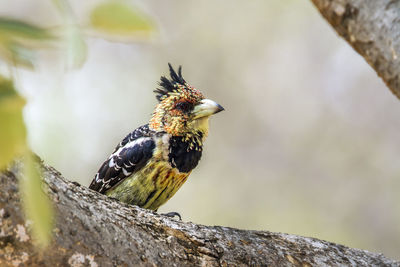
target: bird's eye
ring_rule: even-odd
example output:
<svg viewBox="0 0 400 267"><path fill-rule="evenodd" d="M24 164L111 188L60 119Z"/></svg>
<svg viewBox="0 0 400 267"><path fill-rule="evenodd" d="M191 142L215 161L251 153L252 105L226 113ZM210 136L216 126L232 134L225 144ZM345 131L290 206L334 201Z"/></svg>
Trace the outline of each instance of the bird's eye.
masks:
<svg viewBox="0 0 400 267"><path fill-rule="evenodd" d="M176 108L184 112L185 112L189 111L192 107L192 104L191 104L187 102L180 102L176 104Z"/></svg>

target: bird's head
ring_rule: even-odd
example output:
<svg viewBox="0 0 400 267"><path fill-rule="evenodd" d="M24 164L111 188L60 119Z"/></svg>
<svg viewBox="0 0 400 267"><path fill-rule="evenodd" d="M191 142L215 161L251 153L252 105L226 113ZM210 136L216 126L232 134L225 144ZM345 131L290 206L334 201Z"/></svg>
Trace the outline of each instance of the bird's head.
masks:
<svg viewBox="0 0 400 267"><path fill-rule="evenodd" d="M177 74L169 63L170 75L170 79L161 76L160 87L154 91L159 102L154 111L149 124L152 129L158 131L165 131L174 136L180 136L191 135L200 132L205 137L208 133L208 120L211 115L224 110L222 106L211 100L205 98L201 92L189 84L183 79L180 66Z"/></svg>

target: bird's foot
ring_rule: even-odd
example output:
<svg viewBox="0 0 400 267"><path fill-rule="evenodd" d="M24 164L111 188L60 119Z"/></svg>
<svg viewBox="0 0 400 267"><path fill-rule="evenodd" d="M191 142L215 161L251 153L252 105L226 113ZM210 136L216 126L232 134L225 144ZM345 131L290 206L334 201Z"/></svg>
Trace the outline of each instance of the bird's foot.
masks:
<svg viewBox="0 0 400 267"><path fill-rule="evenodd" d="M180 220L182 220L181 215L177 212L169 212L167 213L162 213L161 215L168 217L173 218L177 216L179 219Z"/></svg>

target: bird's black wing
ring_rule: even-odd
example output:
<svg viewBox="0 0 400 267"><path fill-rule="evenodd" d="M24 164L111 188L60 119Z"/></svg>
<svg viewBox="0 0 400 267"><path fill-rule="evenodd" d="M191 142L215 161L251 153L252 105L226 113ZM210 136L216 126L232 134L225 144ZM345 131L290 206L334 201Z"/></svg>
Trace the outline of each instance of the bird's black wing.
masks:
<svg viewBox="0 0 400 267"><path fill-rule="evenodd" d="M89 187L90 188L99 192L104 193L122 180L130 176L141 168L146 165L147 161L152 157L155 146L155 143L151 135L148 125L145 125L138 128L129 134L121 141L107 160L103 163Z"/></svg>
<svg viewBox="0 0 400 267"><path fill-rule="evenodd" d="M114 154L117 150L123 146L124 146L129 142L133 141L141 137L150 137L153 132L149 129L149 125L147 124L144 125L139 127L132 132L127 135L117 146L114 150L112 154Z"/></svg>

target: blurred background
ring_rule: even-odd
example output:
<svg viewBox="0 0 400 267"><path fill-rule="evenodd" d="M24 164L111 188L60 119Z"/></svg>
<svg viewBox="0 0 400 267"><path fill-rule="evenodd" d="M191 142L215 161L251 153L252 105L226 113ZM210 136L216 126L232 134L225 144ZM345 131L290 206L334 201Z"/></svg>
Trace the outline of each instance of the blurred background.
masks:
<svg viewBox="0 0 400 267"><path fill-rule="evenodd" d="M92 10L103 2L70 0L70 9L61 7L48 0L16 0L0 2L0 16L10 16L57 30L59 26L67 24L73 20L82 26L73 29L84 32L83 42L72 43L82 56L77 68L68 68L68 45L39 51L34 70L12 69L0 64L0 73L13 74L19 92L26 97L28 103L24 112L31 147L47 163L55 167L67 178L87 186L102 163L126 134L148 121L156 102L153 92L161 75L168 75L167 62L183 66L184 78L208 97L221 104L226 110L211 119L210 132L201 162L185 184L159 212L178 211L184 220L202 224L282 232L318 238L380 253L400 260L400 137L400 103L362 58L334 32L308 0L198 1L126 1L122 3L139 10L152 21L153 33L123 39L101 38L95 32L86 30Z"/></svg>

